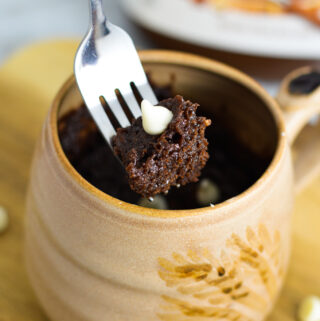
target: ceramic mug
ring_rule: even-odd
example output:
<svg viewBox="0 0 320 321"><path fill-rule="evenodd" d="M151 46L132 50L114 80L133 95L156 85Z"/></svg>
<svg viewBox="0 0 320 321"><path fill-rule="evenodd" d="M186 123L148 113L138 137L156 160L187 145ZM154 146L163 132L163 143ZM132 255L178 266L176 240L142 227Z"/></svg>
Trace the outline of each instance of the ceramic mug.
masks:
<svg viewBox="0 0 320 321"><path fill-rule="evenodd" d="M38 298L50 318L55 321L152 321L247 320L258 321L264 319L271 309L282 285L288 264L290 251L290 222L294 198L294 182L290 147L288 143L302 127L302 123L294 125L289 124L290 131L286 133L286 125L281 111L276 102L253 80L239 71L209 59L182 53L163 51L142 51L140 55L145 68L159 84L168 82L174 73L174 91L206 106L219 110L229 129L255 152L271 160L263 174L249 189L233 198L215 206L190 210L162 210L148 209L121 201L101 192L79 175L66 158L59 141L56 120L68 111L80 106L82 100L73 77L68 80L57 95L47 118L35 152L27 200L26 231L26 254L28 274ZM289 122L293 119L292 115L287 118Z"/></svg>

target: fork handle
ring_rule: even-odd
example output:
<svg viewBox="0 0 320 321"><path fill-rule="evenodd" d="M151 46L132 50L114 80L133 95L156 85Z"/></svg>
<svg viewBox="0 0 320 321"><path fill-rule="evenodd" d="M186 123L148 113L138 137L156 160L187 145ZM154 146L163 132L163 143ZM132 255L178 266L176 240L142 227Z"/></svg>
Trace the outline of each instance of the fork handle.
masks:
<svg viewBox="0 0 320 321"><path fill-rule="evenodd" d="M102 0L89 0L90 5L91 19L91 27L92 27L97 38L101 36L105 35L109 33L109 30L106 25L107 21L107 19L103 11Z"/></svg>

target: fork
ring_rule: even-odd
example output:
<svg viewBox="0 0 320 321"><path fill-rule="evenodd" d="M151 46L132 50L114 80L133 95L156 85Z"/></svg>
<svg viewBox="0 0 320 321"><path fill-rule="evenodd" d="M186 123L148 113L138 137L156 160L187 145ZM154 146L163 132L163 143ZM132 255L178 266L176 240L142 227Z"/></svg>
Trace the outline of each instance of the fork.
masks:
<svg viewBox="0 0 320 321"><path fill-rule="evenodd" d="M127 108L135 119L141 116L141 110L134 94L133 89L135 87L143 98L149 100L154 106L158 101L149 83L132 40L126 32L117 26L108 21L103 11L102 0L89 0L91 16L89 30L79 47L75 57L74 68L75 77L81 94L84 101L97 126L105 139L110 146L112 137L116 134L116 130L108 116L103 106L103 101L108 106L121 127L126 127L131 124L119 101L119 97L123 98Z"/></svg>

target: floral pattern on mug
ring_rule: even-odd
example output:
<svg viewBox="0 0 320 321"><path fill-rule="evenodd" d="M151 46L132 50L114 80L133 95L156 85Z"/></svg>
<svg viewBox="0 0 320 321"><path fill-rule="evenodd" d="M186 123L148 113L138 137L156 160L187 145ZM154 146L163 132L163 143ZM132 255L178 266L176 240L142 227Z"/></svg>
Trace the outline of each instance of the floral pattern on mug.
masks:
<svg viewBox="0 0 320 321"><path fill-rule="evenodd" d="M253 315L262 315L270 308L270 299L274 300L278 292L284 271L284 263L282 259L280 232L278 231L271 235L265 225L260 225L256 232L251 227L247 227L245 240L233 233L227 240L226 247L218 255L214 255L207 249L190 250L184 255L173 253L171 261L162 257L158 259L160 267L159 272L160 278L165 281L167 286L176 290L176 296L162 295L163 303L161 307L162 312L157 315L163 321L234 320L254 320Z"/></svg>

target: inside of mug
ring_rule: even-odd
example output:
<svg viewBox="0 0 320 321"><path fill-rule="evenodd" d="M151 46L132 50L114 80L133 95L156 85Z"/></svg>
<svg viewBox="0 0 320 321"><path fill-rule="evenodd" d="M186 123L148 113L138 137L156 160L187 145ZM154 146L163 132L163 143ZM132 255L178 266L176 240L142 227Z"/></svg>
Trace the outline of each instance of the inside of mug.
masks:
<svg viewBox="0 0 320 321"><path fill-rule="evenodd" d="M212 120L212 124L207 130L206 136L210 145L209 153L213 163L208 162L200 180L209 179L218 188L219 194L213 203L219 203L242 192L250 186L261 177L271 162L276 151L278 139L278 129L275 119L263 100L255 93L239 82L215 73L186 66L161 63L148 63L143 66L154 83L160 87L169 85L173 95L180 94L185 98L200 104L197 114L206 116ZM189 209L206 206L211 204L197 204L196 197L200 182L177 190L173 189L166 197L169 201L168 209ZM73 110L78 109L83 103L77 87L74 83L63 99L59 111L58 118L63 119ZM139 203L141 199L139 195L127 197L120 194L112 194L115 188L103 190L110 195L131 203ZM190 199L181 203L177 202L177 198ZM111 150L108 150L110 159L113 156ZM99 188L96 183L88 181ZM123 191L123 185L118 188ZM223 152L224 147L227 152Z"/></svg>

